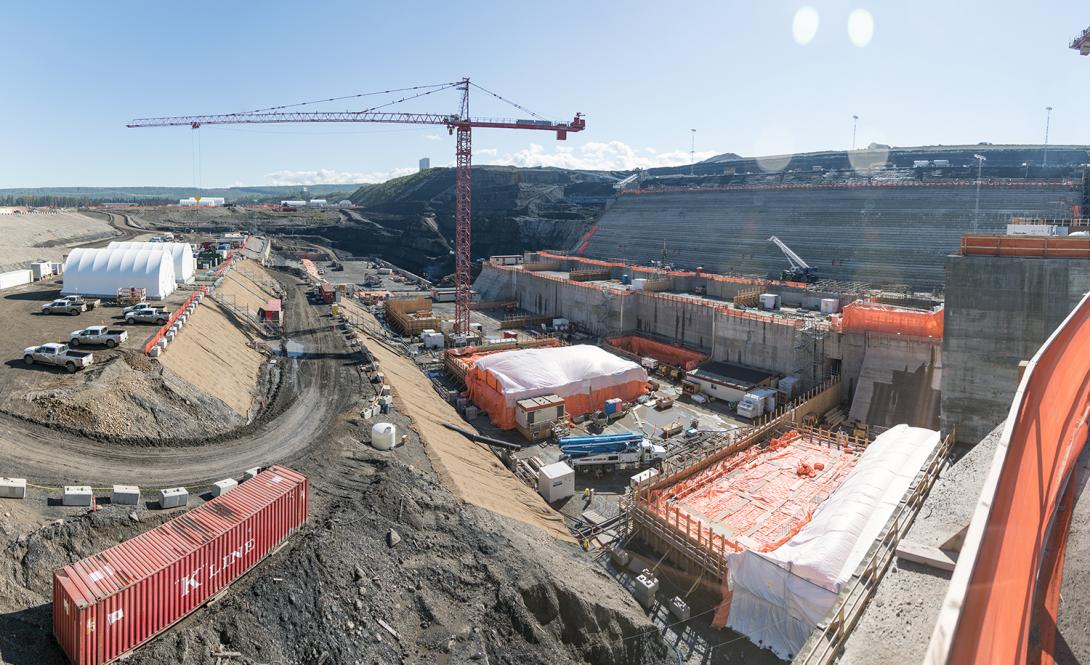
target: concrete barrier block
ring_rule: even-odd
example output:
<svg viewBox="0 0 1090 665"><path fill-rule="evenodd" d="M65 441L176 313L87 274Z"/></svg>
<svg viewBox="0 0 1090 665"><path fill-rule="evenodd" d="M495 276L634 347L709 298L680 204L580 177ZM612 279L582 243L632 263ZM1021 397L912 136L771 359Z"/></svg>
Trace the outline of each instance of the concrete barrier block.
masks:
<svg viewBox="0 0 1090 665"><path fill-rule="evenodd" d="M160 507L165 509L186 506L188 502L188 493L187 489L183 487L173 488L160 490L160 495L159 499Z"/></svg>
<svg viewBox="0 0 1090 665"><path fill-rule="evenodd" d="M147 354L151 357L156 358L160 356L162 352L162 348L158 346L154 346Z"/></svg>
<svg viewBox="0 0 1090 665"><path fill-rule="evenodd" d="M25 499L27 483L26 479L16 478L0 478L0 498Z"/></svg>
<svg viewBox="0 0 1090 665"><path fill-rule="evenodd" d="M257 476L260 472L260 467L254 467L245 471L245 476L244 480L249 480Z"/></svg>
<svg viewBox="0 0 1090 665"><path fill-rule="evenodd" d="M157 346L162 349L165 349L168 343L166 339L162 338L157 342Z"/></svg>
<svg viewBox="0 0 1090 665"><path fill-rule="evenodd" d="M691 617L691 609L689 605L679 597L676 596L670 599L669 608L670 613L680 620L685 621Z"/></svg>
<svg viewBox="0 0 1090 665"><path fill-rule="evenodd" d="M175 336L175 331L171 330L166 333L165 338L168 342L173 341L173 340Z"/></svg>
<svg viewBox="0 0 1090 665"><path fill-rule="evenodd" d="M218 497L227 494L238 486L238 482L234 479L228 478L214 483L211 492L213 497Z"/></svg>
<svg viewBox="0 0 1090 665"><path fill-rule="evenodd" d="M659 581L652 575L648 573L639 575L636 579L633 593L636 599L645 609L649 608L654 604L659 586Z"/></svg>
<svg viewBox="0 0 1090 665"><path fill-rule="evenodd" d="M88 486L65 486L62 502L62 505L67 506L87 507L91 506L93 495L92 489Z"/></svg>
<svg viewBox="0 0 1090 665"><path fill-rule="evenodd" d="M141 493L138 486L114 485L112 489L111 498L111 504L118 505L139 505L141 497Z"/></svg>

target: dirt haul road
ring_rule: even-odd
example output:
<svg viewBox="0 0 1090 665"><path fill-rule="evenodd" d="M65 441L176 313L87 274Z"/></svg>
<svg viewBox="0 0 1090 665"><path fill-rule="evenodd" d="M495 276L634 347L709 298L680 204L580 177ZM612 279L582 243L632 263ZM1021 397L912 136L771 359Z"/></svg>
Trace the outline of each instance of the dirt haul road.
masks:
<svg viewBox="0 0 1090 665"><path fill-rule="evenodd" d="M264 466L277 462L291 463L324 437L338 415L354 401L362 382L342 338L337 333L330 318L306 302L306 295L294 277L275 274L287 290L287 337L304 345L304 357L285 361L280 392L272 410L282 409L279 414L238 438L194 446L153 448L113 445L50 429L6 416L0 418L0 475L26 478L32 483L44 485L81 484L103 487L115 484L134 484L151 489L176 486L200 487L255 466Z"/></svg>

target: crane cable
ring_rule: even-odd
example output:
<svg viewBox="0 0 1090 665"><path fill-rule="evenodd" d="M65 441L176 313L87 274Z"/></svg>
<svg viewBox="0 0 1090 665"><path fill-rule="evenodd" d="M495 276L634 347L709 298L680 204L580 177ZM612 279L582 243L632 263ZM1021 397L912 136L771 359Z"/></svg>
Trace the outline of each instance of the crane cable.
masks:
<svg viewBox="0 0 1090 665"><path fill-rule="evenodd" d="M417 86L373 92L356 94L324 99L307 101L291 104L281 105L253 110L236 112L228 115L236 115L274 111L308 105L315 104L387 94L419 90L430 88L442 89L453 87L457 83L444 83L440 84L436 84Z"/></svg>
<svg viewBox="0 0 1090 665"><path fill-rule="evenodd" d="M470 85L522 111L540 120L544 120L549 121L549 119L525 107L503 97L471 81Z"/></svg>

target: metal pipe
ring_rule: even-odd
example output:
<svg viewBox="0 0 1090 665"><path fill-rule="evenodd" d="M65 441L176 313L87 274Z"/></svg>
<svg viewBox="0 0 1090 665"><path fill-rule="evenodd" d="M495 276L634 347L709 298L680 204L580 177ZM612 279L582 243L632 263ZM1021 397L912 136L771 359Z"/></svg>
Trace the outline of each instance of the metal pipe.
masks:
<svg viewBox="0 0 1090 665"><path fill-rule="evenodd" d="M442 423L446 428L461 434L472 441L515 451L521 451L524 447L512 443L473 433L449 423Z"/></svg>

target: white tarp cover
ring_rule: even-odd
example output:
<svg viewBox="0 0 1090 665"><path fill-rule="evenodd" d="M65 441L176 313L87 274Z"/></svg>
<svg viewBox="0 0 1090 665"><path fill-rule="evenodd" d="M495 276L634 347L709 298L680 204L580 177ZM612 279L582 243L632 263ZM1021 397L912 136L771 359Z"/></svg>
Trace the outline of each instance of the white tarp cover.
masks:
<svg viewBox="0 0 1090 665"><path fill-rule="evenodd" d="M571 395L582 394L632 381L647 381L646 371L640 365L614 355L596 346L577 345L573 346L507 351L484 356L475 362L476 368L489 371L500 383L507 405L512 406L520 399L553 393L563 398Z"/></svg>
<svg viewBox="0 0 1090 665"><path fill-rule="evenodd" d="M120 288L144 288L148 298L161 299L173 292L176 286L172 260L169 254L161 250L93 248L76 248L68 255L64 268L62 294L72 294L114 298Z"/></svg>
<svg viewBox="0 0 1090 665"><path fill-rule="evenodd" d="M191 280L196 268L192 245L188 243L170 242L115 241L108 243L109 249L147 249L154 250L159 249L168 253L172 259L176 282L186 283Z"/></svg>
<svg viewBox="0 0 1090 665"><path fill-rule="evenodd" d="M900 424L881 434L866 450L843 484L818 508L810 522L785 544L768 553L742 552L728 555L730 587L732 594L728 626L785 659L792 659L833 605L842 585L849 580L905 494L923 465L939 443L939 432Z"/></svg>

